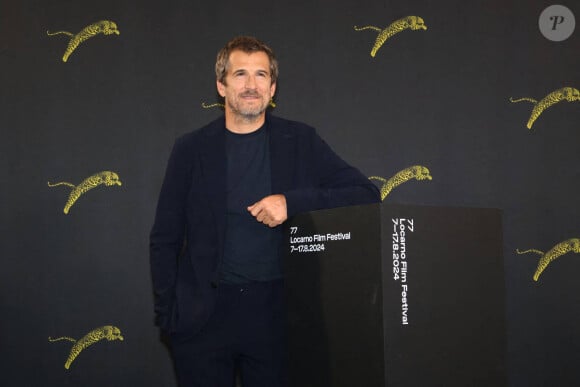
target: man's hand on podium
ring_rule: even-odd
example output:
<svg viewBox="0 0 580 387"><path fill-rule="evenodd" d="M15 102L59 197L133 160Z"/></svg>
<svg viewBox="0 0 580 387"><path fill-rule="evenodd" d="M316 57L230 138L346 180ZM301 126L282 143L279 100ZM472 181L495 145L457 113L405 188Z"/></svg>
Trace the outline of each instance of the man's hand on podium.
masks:
<svg viewBox="0 0 580 387"><path fill-rule="evenodd" d="M265 197L247 208L251 215L256 218L257 221L269 226L270 227L275 227L283 223L287 218L287 208L285 195L280 194L276 194Z"/></svg>

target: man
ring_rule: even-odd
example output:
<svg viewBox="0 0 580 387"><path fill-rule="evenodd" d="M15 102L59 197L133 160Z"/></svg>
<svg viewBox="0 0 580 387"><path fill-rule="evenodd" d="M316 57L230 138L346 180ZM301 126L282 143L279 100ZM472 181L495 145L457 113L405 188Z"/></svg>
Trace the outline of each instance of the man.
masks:
<svg viewBox="0 0 580 387"><path fill-rule="evenodd" d="M283 231L281 224L296 213L319 209L376 202L380 201L378 189L357 170L341 160L315 132L310 126L265 114L277 88L278 64L271 49L253 37L239 37L230 41L218 54L216 65L217 90L225 100L225 115L204 127L183 136L176 141L169 160L150 237L151 268L155 298L156 324L169 335L178 379L182 386L232 387L235 369L240 369L244 387L273 387L286 385L285 362L285 306L281 264Z"/></svg>

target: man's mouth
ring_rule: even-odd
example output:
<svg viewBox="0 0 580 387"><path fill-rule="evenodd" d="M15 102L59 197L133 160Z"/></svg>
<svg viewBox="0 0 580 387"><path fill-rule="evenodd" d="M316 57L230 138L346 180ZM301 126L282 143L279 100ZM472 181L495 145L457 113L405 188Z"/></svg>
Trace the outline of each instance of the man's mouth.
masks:
<svg viewBox="0 0 580 387"><path fill-rule="evenodd" d="M260 97L259 94L253 93L242 93L241 96L242 98L247 99L256 99Z"/></svg>

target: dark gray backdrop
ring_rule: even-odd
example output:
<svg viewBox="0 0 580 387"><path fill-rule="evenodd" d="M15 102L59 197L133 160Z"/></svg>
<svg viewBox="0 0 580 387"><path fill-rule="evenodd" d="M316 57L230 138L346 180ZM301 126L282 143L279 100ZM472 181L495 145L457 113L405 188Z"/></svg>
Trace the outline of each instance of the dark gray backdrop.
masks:
<svg viewBox="0 0 580 387"><path fill-rule="evenodd" d="M580 271L579 254L569 254L552 263L536 283L531 281L539 256L515 254L515 248L548 250L560 241L580 237L578 196L580 192L580 102L562 102L547 109L529 131L525 126L533 106L529 103L511 104L509 96L540 98L563 86L580 87L577 31L566 42L549 42L538 31L538 15L552 2L535 0L443 1L235 1L3 1L0 5L0 153L2 173L0 236L1 366L6 385L40 386L57 385L84 386L172 385L170 360L152 325L152 301L148 263L148 235L168 154L174 138L219 116L220 109L202 109L201 102L217 102L213 69L216 51L231 37L243 33L257 36L274 47L282 66L274 114L311 123L339 154L367 174L388 177L413 164L428 166L434 179L428 182L411 181L393 190L385 202L454 206L496 207L504 210L504 249L506 274L508 366L511 386L562 386L579 384L580 295L577 275ZM125 341L99 342L81 352L68 371L62 368L73 343L65 341L49 343L47 337L69 336L78 339L94 328L108 324L120 327ZM106 170L118 172L122 187L97 187L80 197L67 216L62 212L70 187L49 188L46 182L65 181L77 184L94 173ZM353 25L385 26L408 14L424 18L428 31L404 31L389 39L372 59L369 53L377 34L372 31L354 32ZM46 30L75 32L101 19L116 21L121 34L109 36L98 35L82 43L64 64L61 60L69 38L63 35L47 36ZM560 2L580 16L577 1Z"/></svg>

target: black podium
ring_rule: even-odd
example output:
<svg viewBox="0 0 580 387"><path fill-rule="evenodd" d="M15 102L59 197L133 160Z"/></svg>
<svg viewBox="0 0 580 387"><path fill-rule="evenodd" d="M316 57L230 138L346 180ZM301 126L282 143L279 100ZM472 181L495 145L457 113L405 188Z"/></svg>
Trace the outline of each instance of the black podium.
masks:
<svg viewBox="0 0 580 387"><path fill-rule="evenodd" d="M501 211L492 209L450 208L415 206L390 206L377 204L311 212L294 217L287 225L287 255L285 261L288 301L290 379L292 387L467 386L506 386L504 286L501 228Z"/></svg>

